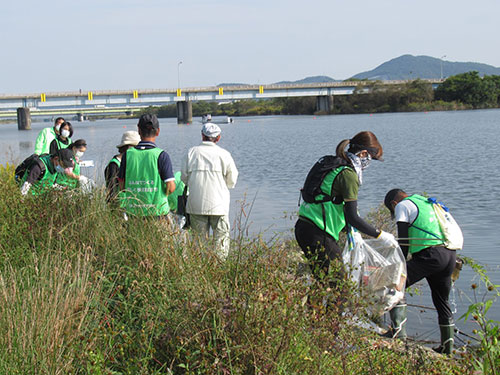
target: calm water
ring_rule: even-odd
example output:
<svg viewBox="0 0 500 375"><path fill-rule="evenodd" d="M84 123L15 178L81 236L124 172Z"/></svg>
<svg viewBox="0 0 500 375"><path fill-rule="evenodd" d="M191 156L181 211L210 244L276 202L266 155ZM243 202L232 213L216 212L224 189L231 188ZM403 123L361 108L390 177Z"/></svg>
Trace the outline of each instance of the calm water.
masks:
<svg viewBox="0 0 500 375"><path fill-rule="evenodd" d="M237 117L234 124L223 124L220 145L231 152L240 172L238 184L232 193L231 216L233 220L244 201L249 215L249 230L253 233L264 232L267 239L277 232L291 237L294 220L289 217L296 212L300 188L309 169L320 156L334 153L337 143L362 130L371 130L376 134L384 148L385 162L373 162L365 172L359 198L359 206L362 214L379 205L388 190L397 187L407 191L435 196L446 203L461 226L465 236L464 255L472 257L489 268L491 277L496 284L500 284L500 238L497 234L500 220L500 176L496 154L500 137L500 110L329 116L318 117L306 116ZM95 160L96 168L84 170L84 174L102 183L102 170L115 152L123 131L136 129L136 120L103 120L94 122L73 123L76 131L72 139L85 138L89 147L84 159ZM199 143L201 123L179 126L174 119L162 119L158 146L170 153L175 171L179 169L181 159L188 148ZM32 123L33 131L18 132L16 124L0 125L0 162L19 161L32 153L37 133L51 123ZM436 313L413 308L409 311L410 333L435 338L437 327ZM458 307L456 319L466 310L473 274L465 269L457 283L455 300ZM422 295L409 298L409 303L432 307L426 283L422 287ZM500 302L490 317L500 321ZM458 322L458 326L469 332L472 325Z"/></svg>

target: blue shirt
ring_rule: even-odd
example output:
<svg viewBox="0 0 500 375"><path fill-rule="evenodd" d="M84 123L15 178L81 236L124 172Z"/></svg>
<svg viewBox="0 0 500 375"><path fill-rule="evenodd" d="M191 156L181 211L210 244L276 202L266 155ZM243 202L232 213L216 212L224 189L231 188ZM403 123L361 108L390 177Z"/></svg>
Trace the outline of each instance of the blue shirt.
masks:
<svg viewBox="0 0 500 375"><path fill-rule="evenodd" d="M158 171L162 180L166 182L173 180L175 181L175 177L173 171L173 169L170 157L167 152L163 151L162 152L159 157L158 162ZM125 179L126 164L126 160L127 152L122 157L120 168L118 173L118 177L121 181ZM153 142L145 141L141 141L135 148L138 150L144 150L158 147Z"/></svg>

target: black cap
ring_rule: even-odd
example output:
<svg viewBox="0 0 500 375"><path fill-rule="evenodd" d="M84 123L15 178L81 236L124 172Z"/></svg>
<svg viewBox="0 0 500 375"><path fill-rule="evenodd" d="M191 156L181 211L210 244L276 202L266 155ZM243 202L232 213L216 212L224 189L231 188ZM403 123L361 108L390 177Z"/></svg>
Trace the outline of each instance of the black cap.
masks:
<svg viewBox="0 0 500 375"><path fill-rule="evenodd" d="M73 153L70 149L66 148L67 149L58 150L55 155L56 156L58 157L60 162L64 168L69 168L74 167Z"/></svg>
<svg viewBox="0 0 500 375"><path fill-rule="evenodd" d="M139 118L138 127L142 128L146 128L151 127L154 129L159 129L159 122L156 115L152 114L144 114Z"/></svg>

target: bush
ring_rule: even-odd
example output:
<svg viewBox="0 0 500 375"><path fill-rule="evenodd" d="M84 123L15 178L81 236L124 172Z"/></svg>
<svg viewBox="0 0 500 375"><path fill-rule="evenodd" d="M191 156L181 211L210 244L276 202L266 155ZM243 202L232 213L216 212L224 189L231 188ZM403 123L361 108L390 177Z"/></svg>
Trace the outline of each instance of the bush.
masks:
<svg viewBox="0 0 500 375"><path fill-rule="evenodd" d="M73 192L56 192L37 198L21 197L9 167L0 169L0 188L4 193L0 198L0 352L0 374L77 374L286 374L295 373L318 374L358 374L455 373L466 369L465 364L445 358L434 358L417 348L380 340L372 334L353 326L343 314L346 305L355 311L364 307L356 298L356 291L345 284L341 293L323 288L306 276L296 274L298 249L294 241L265 243L260 237L245 238L241 231L232 244L233 252L226 262L219 261L211 243L169 227L157 220L123 220L120 211L106 205L104 191L95 191L91 196Z"/></svg>

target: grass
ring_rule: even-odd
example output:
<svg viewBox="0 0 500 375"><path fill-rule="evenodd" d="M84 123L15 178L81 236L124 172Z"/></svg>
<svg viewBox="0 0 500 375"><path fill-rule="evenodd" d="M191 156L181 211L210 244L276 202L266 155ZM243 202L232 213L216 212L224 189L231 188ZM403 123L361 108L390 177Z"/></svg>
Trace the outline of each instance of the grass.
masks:
<svg viewBox="0 0 500 375"><path fill-rule="evenodd" d="M132 220L125 222L117 209L106 204L104 193L99 190L90 195L58 192L37 198L29 196L21 198L13 178L13 166L0 167L0 343L0 374L459 374L471 372L467 361L433 355L417 346L381 340L372 334L352 326L342 313L347 305L353 310L364 308L353 289L346 285L341 296L323 288L296 272L298 247L295 242L276 240L269 244L258 237L237 236L228 261L220 262L210 243L172 229L161 222L152 220ZM331 303L326 310L322 302L327 295Z"/></svg>

